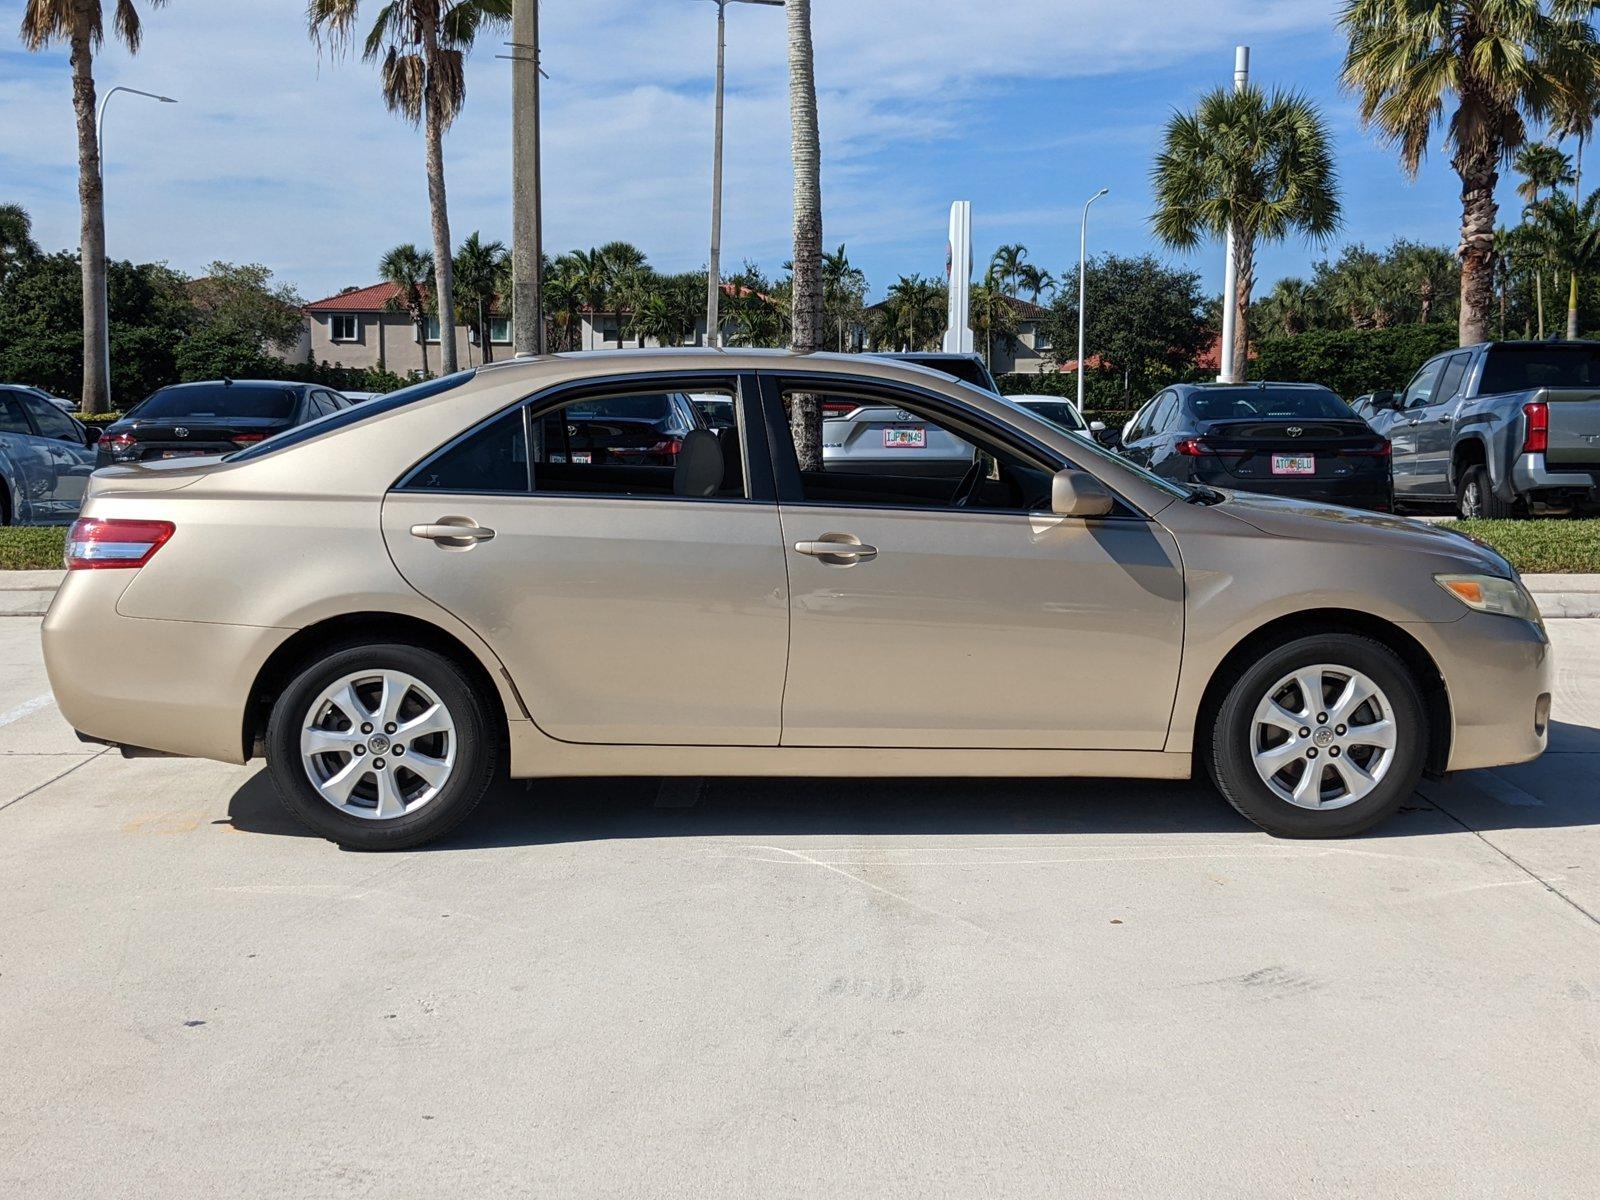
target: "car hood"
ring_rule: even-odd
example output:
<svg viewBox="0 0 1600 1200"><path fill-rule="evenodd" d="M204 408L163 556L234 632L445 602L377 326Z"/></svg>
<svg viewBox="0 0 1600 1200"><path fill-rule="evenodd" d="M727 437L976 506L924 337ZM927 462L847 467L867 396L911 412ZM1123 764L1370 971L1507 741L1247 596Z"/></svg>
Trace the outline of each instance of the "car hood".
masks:
<svg viewBox="0 0 1600 1200"><path fill-rule="evenodd" d="M1368 545L1381 549L1429 555L1457 560L1464 572L1488 574L1510 579L1517 575L1506 559L1491 549L1463 535L1424 522L1310 501L1252 493L1225 492L1227 499L1214 509L1269 535L1319 542L1333 541Z"/></svg>

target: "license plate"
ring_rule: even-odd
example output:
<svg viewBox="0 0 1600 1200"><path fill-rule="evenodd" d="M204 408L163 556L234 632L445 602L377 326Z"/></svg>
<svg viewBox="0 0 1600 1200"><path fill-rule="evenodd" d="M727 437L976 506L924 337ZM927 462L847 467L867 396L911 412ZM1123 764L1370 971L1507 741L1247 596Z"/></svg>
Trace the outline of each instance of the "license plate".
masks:
<svg viewBox="0 0 1600 1200"><path fill-rule="evenodd" d="M1272 473L1278 475L1311 475L1315 473L1315 458L1311 455L1273 455L1271 462Z"/></svg>
<svg viewBox="0 0 1600 1200"><path fill-rule="evenodd" d="M180 458L185 457L202 456L212 452L204 450L168 450L160 453L158 458L165 459Z"/></svg>
<svg viewBox="0 0 1600 1200"><path fill-rule="evenodd" d="M572 463L577 464L592 464L592 452L582 451L573 451L571 459Z"/></svg>
<svg viewBox="0 0 1600 1200"><path fill-rule="evenodd" d="M917 449L926 447L926 428L893 428L883 430L883 444L886 449Z"/></svg>

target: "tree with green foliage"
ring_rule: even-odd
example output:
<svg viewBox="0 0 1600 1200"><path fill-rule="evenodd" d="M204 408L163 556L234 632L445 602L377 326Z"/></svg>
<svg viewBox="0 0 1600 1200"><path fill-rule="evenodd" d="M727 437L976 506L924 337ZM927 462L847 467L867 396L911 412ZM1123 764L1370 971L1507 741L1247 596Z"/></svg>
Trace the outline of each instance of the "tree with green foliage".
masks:
<svg viewBox="0 0 1600 1200"><path fill-rule="evenodd" d="M38 255L39 249L31 236L31 218L20 204L0 204L0 285L3 285L8 275L17 264Z"/></svg>
<svg viewBox="0 0 1600 1200"><path fill-rule="evenodd" d="M429 302L426 292L428 278L435 274L431 255L411 243L403 243L389 250L380 260L378 269L381 278L399 289L399 295L390 303L396 310L406 312L416 331L420 349L423 376L429 376L427 325ZM441 342L445 341L443 325L441 321Z"/></svg>
<svg viewBox="0 0 1600 1200"><path fill-rule="evenodd" d="M497 241L484 243L478 231L474 231L457 251L454 272L459 309L467 318L476 333L483 363L494 361L490 320L496 308L509 256L504 243Z"/></svg>
<svg viewBox="0 0 1600 1200"><path fill-rule="evenodd" d="M363 42L363 59L381 62L382 92L387 107L425 130L426 170L432 229L435 290L442 325L448 324L455 309L453 263L443 160L443 136L465 102L465 60L481 30L504 28L510 21L512 0L389 0L381 6ZM347 48L355 37L360 0L308 0L307 17L312 40L340 52ZM442 373L449 375L458 368L454 337L441 336Z"/></svg>
<svg viewBox="0 0 1600 1200"><path fill-rule="evenodd" d="M947 320L947 290L944 282L917 275L901 277L889 287L884 300L871 311L871 334L874 344L893 351L927 351L938 345Z"/></svg>
<svg viewBox="0 0 1600 1200"><path fill-rule="evenodd" d="M1600 191L1595 191L1582 203L1576 203L1564 193L1556 192L1531 207L1530 214L1539 233L1547 261L1568 275L1568 298L1566 338L1573 341L1578 337L1580 276L1590 274L1600 268Z"/></svg>
<svg viewBox="0 0 1600 1200"><path fill-rule="evenodd" d="M1571 159L1556 147L1545 143L1524 145L1517 153L1513 163L1515 170L1523 177L1516 194L1525 202L1525 211L1538 206L1542 194L1573 183L1575 179ZM1534 276L1538 314L1538 336L1542 338L1545 330L1542 270L1536 268Z"/></svg>
<svg viewBox="0 0 1600 1200"><path fill-rule="evenodd" d="M109 411L107 280L102 174L96 115L96 87L93 70L94 58L104 41L104 5L101 0L26 0L21 27L22 42L32 52L58 41L69 43L77 145L80 216L81 326L84 345L80 357L83 374L81 382L82 412L93 414ZM136 54L142 42L142 21L135 0L116 0L113 22L116 35L131 54ZM151 8L161 6L166 0L147 0Z"/></svg>
<svg viewBox="0 0 1600 1200"><path fill-rule="evenodd" d="M1258 242L1277 242L1296 232L1316 241L1327 238L1338 226L1340 209L1331 134L1314 102L1294 91L1266 92L1252 85L1239 90L1217 89L1204 96L1193 114L1175 113L1169 121L1152 175L1157 205L1151 224L1160 242L1178 249L1194 248L1207 238L1221 239L1232 231L1238 269L1236 296L1226 299L1234 305L1236 329L1231 378L1245 380L1249 365L1248 314L1254 283L1254 254Z"/></svg>
<svg viewBox="0 0 1600 1200"><path fill-rule="evenodd" d="M1359 97L1361 119L1399 150L1402 167L1411 176L1418 174L1434 131L1442 125L1462 189L1459 332L1461 345L1488 339L1492 301L1496 189L1502 164L1526 141L1528 122L1556 115L1594 95L1600 59L1588 0L1346 0L1340 21L1349 43L1343 70L1343 83Z"/></svg>
<svg viewBox="0 0 1600 1200"><path fill-rule="evenodd" d="M1109 254L1090 260L1084 275L1087 300L1086 343L1091 352L1091 377L1097 360L1106 382L1096 389L1096 404L1125 404L1135 398L1144 398L1188 369L1210 337L1204 318L1205 302L1198 273L1167 267L1152 255L1132 257ZM1058 292L1040 325L1053 347L1052 356L1057 363L1070 362L1076 355L1079 292L1075 287ZM1105 390L1114 384L1112 395Z"/></svg>

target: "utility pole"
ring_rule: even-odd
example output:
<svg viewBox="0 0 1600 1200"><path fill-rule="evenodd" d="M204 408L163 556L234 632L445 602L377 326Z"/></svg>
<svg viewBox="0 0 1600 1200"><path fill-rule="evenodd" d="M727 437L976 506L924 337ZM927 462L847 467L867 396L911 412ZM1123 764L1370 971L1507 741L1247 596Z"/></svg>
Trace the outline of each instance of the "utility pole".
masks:
<svg viewBox="0 0 1600 1200"><path fill-rule="evenodd" d="M1237 256L1234 232L1230 223L1226 241L1226 257L1223 296L1223 317L1218 382L1236 383L1233 368L1237 320ZM1237 46L1234 76L1235 92L1243 91L1248 84L1250 56L1249 46Z"/></svg>
<svg viewBox="0 0 1600 1200"><path fill-rule="evenodd" d="M1085 202L1080 229L1080 276L1077 357L1077 407L1080 414L1084 411L1085 397L1085 360L1086 298L1087 224L1090 208L1094 202L1108 194L1109 188L1102 188Z"/></svg>
<svg viewBox="0 0 1600 1200"><path fill-rule="evenodd" d="M520 357L545 353L542 302L542 211L540 145L540 77L538 19L538 0L513 0L511 55L513 80L513 286L513 352Z"/></svg>
<svg viewBox="0 0 1600 1200"><path fill-rule="evenodd" d="M723 175L726 7L731 1L783 7L784 0L713 0L717 8L714 141L711 225L708 270L706 320L706 345L720 346L720 305L721 283L720 266Z"/></svg>

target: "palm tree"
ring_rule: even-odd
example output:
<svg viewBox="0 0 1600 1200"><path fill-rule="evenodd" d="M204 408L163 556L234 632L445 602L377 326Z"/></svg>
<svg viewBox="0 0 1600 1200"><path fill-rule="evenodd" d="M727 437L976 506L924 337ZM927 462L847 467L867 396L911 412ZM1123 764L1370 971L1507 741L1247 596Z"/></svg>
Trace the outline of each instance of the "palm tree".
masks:
<svg viewBox="0 0 1600 1200"><path fill-rule="evenodd" d="M25 209L18 204L0 204L0 284L4 282L10 271L20 262L36 256L39 250L31 235L31 220Z"/></svg>
<svg viewBox="0 0 1600 1200"><path fill-rule="evenodd" d="M874 312L874 341L893 350L910 351L926 350L936 345L946 322L947 288L943 282L918 275L900 277L888 290L885 299Z"/></svg>
<svg viewBox="0 0 1600 1200"><path fill-rule="evenodd" d="M416 330L421 352L423 376L429 375L427 348L427 304L424 290L429 276L435 273L431 256L409 242L395 247L385 254L379 263L379 272L382 279L396 286L401 292L393 304L407 313ZM443 321L441 317L441 340L443 333Z"/></svg>
<svg viewBox="0 0 1600 1200"><path fill-rule="evenodd" d="M1015 294L1023 277L1024 265L1028 255L1028 251L1025 245L1018 243L1003 245L997 248L992 257L988 275L994 281L994 285L1007 294Z"/></svg>
<svg viewBox="0 0 1600 1200"><path fill-rule="evenodd" d="M1340 22L1350 40L1343 70L1344 84L1359 95L1361 118L1397 147L1405 173L1416 176L1433 132L1444 121L1448 102L1456 104L1446 126L1446 140L1462 189L1459 337L1463 345L1488 339L1492 300L1496 188L1502 164L1525 142L1527 121L1562 113L1574 97L1592 95L1599 54L1588 16L1591 5L1573 0L1346 0Z"/></svg>
<svg viewBox="0 0 1600 1200"><path fill-rule="evenodd" d="M992 368L993 343L998 339L1005 345L1011 344L1017 335L1018 325L1016 310L1010 297L1002 285L994 264L981 282L972 286L970 308L974 332L981 334L984 340L984 362Z"/></svg>
<svg viewBox="0 0 1600 1200"><path fill-rule="evenodd" d="M845 245L841 243L837 250L823 255L822 266L824 307L828 322L835 332L837 340L835 348L841 352L846 349L846 340L849 327L860 319L867 288L865 272L850 263Z"/></svg>
<svg viewBox="0 0 1600 1200"><path fill-rule="evenodd" d="M1316 301L1313 290L1303 279L1291 277L1278 280L1270 292L1257 306L1256 321L1268 334L1282 336L1297 336L1307 330Z"/></svg>
<svg viewBox="0 0 1600 1200"><path fill-rule="evenodd" d="M496 241L485 244L475 230L463 243L455 258L454 273L460 302L475 319L474 324L477 334L483 362L493 361L492 342L489 319L496 305L508 256L504 243Z"/></svg>
<svg viewBox="0 0 1600 1200"><path fill-rule="evenodd" d="M581 325L582 298L574 275L560 269L545 272L543 278L543 301L557 337L552 339L557 351L578 349L578 332Z"/></svg>
<svg viewBox="0 0 1600 1200"><path fill-rule="evenodd" d="M1600 190L1581 203L1575 203L1564 193L1556 192L1533 207L1532 212L1548 261L1568 274L1568 298L1566 338L1574 341L1578 336L1579 275L1600 268Z"/></svg>
<svg viewBox="0 0 1600 1200"><path fill-rule="evenodd" d="M442 135L458 114L465 100L465 58L482 26L503 27L509 22L513 0L391 0L381 7L363 45L363 59L381 62L383 96L388 107L425 128L427 181L431 214L436 297L441 318L441 354L443 374L452 374L457 368L454 329L450 314L455 312L451 246L443 161ZM309 0L308 19L312 39L340 51L353 39L360 0Z"/></svg>
<svg viewBox="0 0 1600 1200"><path fill-rule="evenodd" d="M1237 330L1230 373L1233 380L1244 380L1248 366L1248 312L1254 281L1254 254L1257 241L1276 242L1297 231L1317 241L1326 238L1339 226L1338 190L1329 131L1316 106L1300 93L1263 90L1249 85L1241 90L1216 89L1204 96L1194 114L1175 113L1169 121L1153 173L1158 208L1151 223L1158 238L1174 248L1191 249L1208 236L1221 238L1232 228L1238 270L1236 295L1224 299L1235 306Z"/></svg>
<svg viewBox="0 0 1600 1200"><path fill-rule="evenodd" d="M1040 301L1041 293L1048 292L1055 293L1057 282L1051 273L1032 263L1022 263L1018 269L1017 282L1023 290L1028 291L1031 302L1037 305Z"/></svg>
<svg viewBox="0 0 1600 1200"><path fill-rule="evenodd" d="M794 179L793 214L793 266L791 276L791 349L806 354L823 348L824 294L822 276L822 222L820 176L820 139L814 71L810 0L787 0L787 18L792 160ZM814 470L822 468L821 426L822 418L820 399L813 395L797 395L791 398L791 430L801 470Z"/></svg>
<svg viewBox="0 0 1600 1200"><path fill-rule="evenodd" d="M1539 204L1541 192L1575 182L1571 159L1555 147L1542 142L1521 147L1514 160L1513 167L1523 178L1516 192L1530 210ZM1544 337L1544 303L1542 289L1542 270L1536 267L1535 279L1538 337Z"/></svg>
<svg viewBox="0 0 1600 1200"><path fill-rule="evenodd" d="M107 344L106 267L102 175L96 123L96 90L92 61L104 38L103 3L99 0L27 0L21 27L21 38L29 51L38 51L57 40L69 43L77 137L83 325L83 357L82 410L87 413L108 412L110 405ZM131 54L139 51L143 28L135 0L116 0L113 29ZM147 0L151 8L160 7L166 0Z"/></svg>

